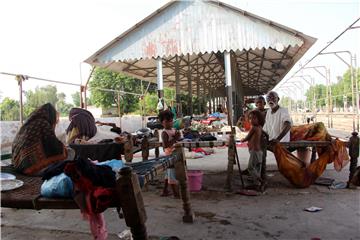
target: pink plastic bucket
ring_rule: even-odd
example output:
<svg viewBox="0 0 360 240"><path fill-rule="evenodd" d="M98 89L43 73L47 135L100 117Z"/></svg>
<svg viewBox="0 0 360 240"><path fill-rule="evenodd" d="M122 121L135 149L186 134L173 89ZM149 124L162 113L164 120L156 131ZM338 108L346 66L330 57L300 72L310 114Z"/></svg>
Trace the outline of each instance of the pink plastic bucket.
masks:
<svg viewBox="0 0 360 240"><path fill-rule="evenodd" d="M188 170L187 173L188 177L188 181L189 191L193 192L197 192L201 190L202 186L203 172L200 170Z"/></svg>

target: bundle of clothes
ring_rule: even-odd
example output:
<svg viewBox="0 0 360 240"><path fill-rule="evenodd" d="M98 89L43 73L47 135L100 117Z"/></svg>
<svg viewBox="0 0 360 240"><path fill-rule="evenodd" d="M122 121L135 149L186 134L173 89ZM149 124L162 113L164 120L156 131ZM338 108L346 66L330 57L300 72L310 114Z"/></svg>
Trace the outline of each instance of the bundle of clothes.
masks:
<svg viewBox="0 0 360 240"><path fill-rule="evenodd" d="M79 158L74 161L64 161L49 166L43 173L42 178L44 182L41 187L41 195L45 197L54 198L54 197L73 198L79 207L85 219L89 221L91 231L95 239L107 239L107 232L104 217L102 213L113 203L117 201L117 196L115 187L116 183L116 175L123 166L122 161L116 160L111 160L100 163L83 158Z"/></svg>

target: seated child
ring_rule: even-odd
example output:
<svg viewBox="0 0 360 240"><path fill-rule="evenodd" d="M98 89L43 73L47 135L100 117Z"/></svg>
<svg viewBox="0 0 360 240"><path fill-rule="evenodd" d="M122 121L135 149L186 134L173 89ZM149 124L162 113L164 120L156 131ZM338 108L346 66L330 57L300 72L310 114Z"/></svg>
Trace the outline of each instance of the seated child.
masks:
<svg viewBox="0 0 360 240"><path fill-rule="evenodd" d="M248 134L245 138L241 139L241 142L245 142L248 141L248 146L250 154L249 162L247 171L248 171L250 176L251 176L254 183L255 187L258 187L261 183L261 170L263 154L263 148L262 144L263 140L263 133L262 126L264 123L264 119L262 113L258 110L254 110L249 113L249 119L252 126Z"/></svg>
<svg viewBox="0 0 360 240"><path fill-rule="evenodd" d="M167 156L171 155L174 149L174 145L180 138L180 132L174 129L173 126L173 114L170 110L166 110L161 112L160 111L159 118L162 125L163 125L164 129L161 136L162 138L163 145L164 151ZM168 168L166 174L165 178L165 182L163 192L161 196L168 196L171 194L168 190L168 185L170 185L175 198L179 198L179 192L178 185L175 174L175 170L172 166L172 168Z"/></svg>

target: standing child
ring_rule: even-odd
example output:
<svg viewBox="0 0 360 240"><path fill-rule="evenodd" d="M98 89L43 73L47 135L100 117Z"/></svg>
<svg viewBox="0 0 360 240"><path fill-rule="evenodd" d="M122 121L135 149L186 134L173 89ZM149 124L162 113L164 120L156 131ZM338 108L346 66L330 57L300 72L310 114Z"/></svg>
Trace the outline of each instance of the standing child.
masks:
<svg viewBox="0 0 360 240"><path fill-rule="evenodd" d="M168 110L167 110L160 112L159 117L160 121L164 128L164 129L161 136L162 138L163 146L166 157L167 156L171 155L174 149L174 145L180 138L180 132L174 129L173 126L173 118L174 116L172 112ZM163 192L161 196L169 196L170 194L169 190L168 189L168 185L170 185L175 198L179 198L179 193L178 186L175 174L175 170L172 166L172 168L168 168L166 174L165 178L165 182Z"/></svg>
<svg viewBox="0 0 360 240"><path fill-rule="evenodd" d="M249 119L251 124L251 128L249 133L245 138L241 139L241 142L245 142L248 141L248 145L250 156L248 166L248 171L253 181L255 186L258 187L261 183L261 171L263 151L262 140L263 132L262 127L264 123L264 119L262 113L258 110L254 110L249 113Z"/></svg>

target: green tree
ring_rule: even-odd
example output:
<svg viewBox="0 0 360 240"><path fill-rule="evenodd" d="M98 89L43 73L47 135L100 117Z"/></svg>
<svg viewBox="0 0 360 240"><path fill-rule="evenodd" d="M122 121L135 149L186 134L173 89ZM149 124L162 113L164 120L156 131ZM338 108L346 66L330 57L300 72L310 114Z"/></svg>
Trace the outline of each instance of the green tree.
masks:
<svg viewBox="0 0 360 240"><path fill-rule="evenodd" d="M130 94L122 94L119 102L118 98L118 94L117 92L101 90L102 89L106 89L119 90L127 92L136 93L141 93L141 84L140 80L129 77L119 73L114 72L101 68L97 68L94 73L92 80L90 82L91 102L97 106L100 106L104 108L116 107L118 108L120 103L120 108L123 113L128 113L133 112L139 109L139 96L134 95Z"/></svg>
<svg viewBox="0 0 360 240"><path fill-rule="evenodd" d="M351 79L350 70L347 70L343 75L343 76L338 79L337 83L331 84L331 91L333 108L335 106L339 107L343 107L345 98L349 107L352 102L352 96ZM305 94L307 98L307 102L313 104L313 94L315 90L316 104L318 108L323 106L323 108L327 106L327 96L326 94L327 90L326 86L322 84L318 84L313 87L310 87ZM356 72L354 80L357 81L360 87L360 69L354 69L354 72ZM354 84L355 86L355 81Z"/></svg>
<svg viewBox="0 0 360 240"><path fill-rule="evenodd" d="M71 95L73 102L74 106L76 107L80 107L80 92L76 92ZM91 98L87 97L87 105L90 106L92 105Z"/></svg>
<svg viewBox="0 0 360 240"><path fill-rule="evenodd" d="M1 103L0 104L0 117L1 121L18 121L20 117L19 115L20 113L20 106L18 101L5 97Z"/></svg>
<svg viewBox="0 0 360 240"><path fill-rule="evenodd" d="M313 106L314 100L313 102L314 96L314 92L315 94L315 98L316 106L317 108L326 106L326 92L327 90L325 85L321 84L316 84L318 85L312 86L310 87L305 94L306 98L306 101L311 105L309 106Z"/></svg>
<svg viewBox="0 0 360 240"><path fill-rule="evenodd" d="M57 90L56 86L48 85L47 86L41 87L36 87L35 91L30 90L25 92L26 102L24 105L24 112L25 116L29 116L31 112L32 112L37 108L42 105L46 103L51 103L54 107L58 101L58 97Z"/></svg>
<svg viewBox="0 0 360 240"><path fill-rule="evenodd" d="M145 110L144 108L145 115L157 115L157 109L158 97L156 93L147 93L144 97L144 99L139 102L139 104L143 105L145 100Z"/></svg>
<svg viewBox="0 0 360 240"><path fill-rule="evenodd" d="M76 92L71 95L73 102L74 106L76 107L80 107L80 92Z"/></svg>
<svg viewBox="0 0 360 240"><path fill-rule="evenodd" d="M285 96L280 99L279 105L285 108L288 108L289 111L295 110L296 102L296 101L289 97Z"/></svg>
<svg viewBox="0 0 360 240"><path fill-rule="evenodd" d="M61 116L68 116L70 110L73 106L72 104L66 103L66 95L63 93L59 93L57 97L58 97L58 100L56 104L56 108L58 112L59 112Z"/></svg>

